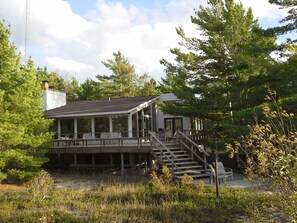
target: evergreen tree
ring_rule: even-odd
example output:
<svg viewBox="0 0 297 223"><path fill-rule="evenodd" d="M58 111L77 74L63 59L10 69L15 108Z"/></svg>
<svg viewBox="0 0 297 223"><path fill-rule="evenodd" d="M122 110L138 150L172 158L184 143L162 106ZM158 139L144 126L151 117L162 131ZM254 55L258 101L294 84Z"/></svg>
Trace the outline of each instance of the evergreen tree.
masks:
<svg viewBox="0 0 297 223"><path fill-rule="evenodd" d="M94 81L89 79L84 82L81 86L81 91L79 95L80 99L88 100L99 99L105 99L110 97L115 98L131 97L140 96L154 95L158 93L155 81L150 78L147 74L138 75L135 71L134 67L126 57L119 51L114 53L113 54L114 59L108 59L102 62L112 73L111 75L97 75L96 77L98 81Z"/></svg>
<svg viewBox="0 0 297 223"><path fill-rule="evenodd" d="M14 150L19 149L31 155L39 153L39 151L35 149L40 147L45 143L50 141L51 135L48 131L51 121L46 119L43 114L42 105L42 92L40 84L37 78L36 71L31 60L23 67L20 62L21 56L15 52L17 52L15 46L9 42L10 33L9 29L2 23L0 23L0 91L0 153L6 150ZM17 171L10 171L5 169L5 166L0 165L0 171L14 174L23 174ZM37 162L35 167L41 165L40 160L35 162ZM0 163L3 164L7 161L0 159Z"/></svg>
<svg viewBox="0 0 297 223"><path fill-rule="evenodd" d="M280 21L281 23L285 23L285 25L278 27L274 28L275 32L276 30L278 34L284 34L290 32L292 32L297 29L297 1L295 0L269 0L270 3L278 5L282 8L284 8L288 9L288 14L285 18Z"/></svg>
<svg viewBox="0 0 297 223"><path fill-rule="evenodd" d="M250 84L255 77L261 79L267 75L267 69L274 61L268 54L275 49L275 36L266 36L256 20L254 20L251 9L244 9L241 3L236 3L232 0L210 0L207 7L201 6L191 18L192 23L196 25L201 34L200 38L194 37L187 37L182 27L177 27L177 33L182 39L181 46L187 49L186 53L177 48L170 50L175 56L176 63L171 63L162 58L161 63L165 66L166 77L163 81L162 90L167 91L174 92L181 101L177 103L164 105L164 110L170 113L205 119L205 124L209 124L208 129L213 133L219 134L222 139L240 133L241 125L243 121L241 117L237 117L237 111L249 106L255 106L263 99L269 86L265 85L259 86Z"/></svg>
<svg viewBox="0 0 297 223"><path fill-rule="evenodd" d="M106 77L105 81L109 79L112 83L113 86L108 90L113 90L112 95L114 97L118 97L118 98L134 96L137 90L137 86L135 82L137 75L135 72L134 66L130 64L129 60L119 51L115 53L113 53L114 59L109 59L105 62L102 62L105 66L107 68L111 71L112 71L112 75L107 79Z"/></svg>

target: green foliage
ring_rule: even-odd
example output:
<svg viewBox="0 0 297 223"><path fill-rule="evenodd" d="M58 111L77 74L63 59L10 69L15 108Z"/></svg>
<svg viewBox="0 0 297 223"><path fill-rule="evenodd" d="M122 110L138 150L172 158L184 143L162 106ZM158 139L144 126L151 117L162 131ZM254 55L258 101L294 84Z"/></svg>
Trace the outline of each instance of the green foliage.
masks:
<svg viewBox="0 0 297 223"><path fill-rule="evenodd" d="M47 132L52 121L45 118L42 109L42 91L38 77L37 71L34 67L33 61L30 59L26 65L20 65L21 56L17 52L16 48L13 44L9 42L10 34L9 28L5 27L4 23L0 23L0 95L0 170L7 175L7 180L11 182L22 182L27 180L34 175L37 170L45 160L30 155L27 151L31 153L51 140L52 133Z"/></svg>
<svg viewBox="0 0 297 223"><path fill-rule="evenodd" d="M104 190L97 191L91 190L84 191L80 189L76 190L70 189L61 189L55 188L50 197L39 202L28 202L32 197L31 193L27 190L19 191L4 191L0 193L0 216L1 222L111 222L142 222L146 223L163 222L224 222L229 223L241 221L248 222L251 220L257 221L259 215L263 221L268 220L268 216L274 215L277 210L271 203L279 199L272 194L256 193L245 189L226 187L221 187L221 196L218 200L215 195L215 187L205 187L202 194L197 194L196 185L192 191L190 184L187 191L177 195L177 187L173 186L166 191L151 191L147 190L147 185L141 183L140 185L117 183L109 186L105 185Z"/></svg>
<svg viewBox="0 0 297 223"><path fill-rule="evenodd" d="M79 94L79 99L83 100L106 99L109 97L116 98L131 97L140 96L155 95L159 93L156 86L156 82L145 73L141 75L136 74L134 67L126 57L119 51L113 53L113 58L102 62L112 73L111 75L96 75L97 81L92 80L88 79L81 85L81 90Z"/></svg>
<svg viewBox="0 0 297 223"><path fill-rule="evenodd" d="M72 101L81 100L79 97L81 93L81 87L78 82L78 80L74 77L73 76L69 78L64 78L57 73L53 72L49 73L46 67L42 69L41 68L37 68L37 79L39 83L40 83L45 80L49 81L50 86L49 87L55 90L57 90L62 91L66 93L67 101Z"/></svg>
<svg viewBox="0 0 297 223"><path fill-rule="evenodd" d="M22 183L27 181L38 173L39 169L43 163L44 163L48 160L47 159L42 157L38 157L31 155L27 152L24 150L15 149L11 149L0 153L0 171L6 174L7 176L6 180L11 183Z"/></svg>
<svg viewBox="0 0 297 223"><path fill-rule="evenodd" d="M288 15L279 22L286 24L284 25L279 27L275 27L274 30L275 31L276 31L280 34L289 33L287 32L292 32L297 29L297 16L296 18L297 10L297 4L295 0L269 0L270 3L278 5L282 8L284 8L288 9L287 14Z"/></svg>
<svg viewBox="0 0 297 223"><path fill-rule="evenodd" d="M208 7L201 6L195 11L195 15L191 17L191 21L201 33L201 37L187 37L182 27L177 27L177 32L182 40L180 44L181 48L177 48L171 49L171 53L175 56L175 63L171 63L164 59L160 61L165 67L166 77L163 81L162 90L166 92L174 92L180 100L174 104L166 104L162 107L166 112L176 115L182 115L203 119L209 135L216 134L216 138L220 138L226 140L238 137L237 132L232 130L238 126L244 126L244 118L237 117L237 113L242 109L252 108L260 103L259 98L263 98L267 92L268 87L266 77L269 76L268 69L271 64L276 62L269 55L276 47L276 37L265 33L254 18L251 9L245 9L241 3L237 3L233 0L225 1L220 0L218 1L208 1ZM182 49L186 49L185 53Z"/></svg>
<svg viewBox="0 0 297 223"><path fill-rule="evenodd" d="M184 187L188 186L193 184L193 178L189 175L185 173L182 178L180 184L181 182L181 186Z"/></svg>
<svg viewBox="0 0 297 223"><path fill-rule="evenodd" d="M31 60L24 66L20 63L21 56L17 55L15 46L9 42L10 33L8 28L5 27L3 23L0 23L0 39L1 43L0 52L0 90L0 141L0 150L12 149L14 148L29 149L33 149L40 146L51 139L51 134L48 133L48 129L51 123L51 121L44 118L42 109L42 98L41 100L42 91L39 83L36 78L36 71Z"/></svg>
<svg viewBox="0 0 297 223"><path fill-rule="evenodd" d="M245 160L241 161L246 167L247 173L253 178L258 178L272 181L272 186L276 188L280 193L281 197L280 201L288 210L296 207L295 201L297 190L297 150L296 146L297 132L295 127L292 122L294 115L293 113L289 113L281 108L276 101L276 93L271 93L267 98L267 102L263 108L264 120L250 127L250 131L248 135L243 138L241 142L236 141L234 146L228 143L227 147L233 156L236 154L243 153ZM297 218L296 211L292 216L288 213L291 218Z"/></svg>
<svg viewBox="0 0 297 223"><path fill-rule="evenodd" d="M7 174L0 171L0 185L1 183L1 182L7 178Z"/></svg>

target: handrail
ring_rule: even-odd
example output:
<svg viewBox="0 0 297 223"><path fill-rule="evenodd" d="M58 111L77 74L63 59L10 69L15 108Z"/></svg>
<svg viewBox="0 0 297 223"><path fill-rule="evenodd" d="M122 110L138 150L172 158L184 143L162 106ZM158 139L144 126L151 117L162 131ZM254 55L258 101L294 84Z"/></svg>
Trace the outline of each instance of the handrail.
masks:
<svg viewBox="0 0 297 223"><path fill-rule="evenodd" d="M153 140L156 140L163 148L167 150L167 152L169 152L171 156L175 158L174 152L173 154L172 151L167 148L155 134L156 133L151 132L153 131L148 131L151 137L155 139Z"/></svg>
<svg viewBox="0 0 297 223"><path fill-rule="evenodd" d="M82 139L84 138L77 139L67 138L53 139L52 142L52 148L86 148L91 147L89 148L96 147L102 147L111 146L122 147L125 145L135 144L135 142L136 142L138 146L148 143L148 141L142 140L144 138L134 137L120 137L116 138L98 138Z"/></svg>
<svg viewBox="0 0 297 223"><path fill-rule="evenodd" d="M199 156L193 149L184 142L182 141L184 140L180 139L180 143L186 147L192 154L196 156L196 158L197 158L204 163L205 167L206 170L208 165L208 164L206 160L206 156L209 156L209 154L205 151L203 146L198 145L186 135L182 132L179 130L178 129L178 134L183 138L187 140L189 142L199 150L199 152L203 153L204 157L204 159Z"/></svg>
<svg viewBox="0 0 297 223"><path fill-rule="evenodd" d="M169 160L173 167L177 168L176 164L174 163L173 158L175 158L176 157L173 152L164 145L161 140L157 137L155 133L151 131L148 131L148 132L151 137L151 143L152 143L158 148L161 153L161 155L163 155ZM171 156L166 155L163 151L164 148L170 155ZM158 142L158 146L157 144ZM155 140L152 140L153 139Z"/></svg>
<svg viewBox="0 0 297 223"><path fill-rule="evenodd" d="M188 141L193 145L198 148L198 150L208 156L210 155L205 151L204 147L197 144L191 139L189 137L179 130L178 129L178 134L180 135Z"/></svg>

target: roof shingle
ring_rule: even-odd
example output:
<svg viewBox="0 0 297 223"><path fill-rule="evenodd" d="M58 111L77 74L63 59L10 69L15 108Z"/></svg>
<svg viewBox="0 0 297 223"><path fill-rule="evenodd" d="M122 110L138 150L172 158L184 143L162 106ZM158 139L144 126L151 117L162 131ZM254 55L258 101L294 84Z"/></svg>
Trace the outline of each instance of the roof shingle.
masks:
<svg viewBox="0 0 297 223"><path fill-rule="evenodd" d="M50 117L68 116L70 117L71 115L76 116L86 114L91 114L102 115L110 113L128 113L130 110L135 108L144 103L154 100L159 98L158 94L153 96L148 96L128 98L121 98L101 100L81 101L73 102L69 102L64 106L49 110L44 112L45 116Z"/></svg>

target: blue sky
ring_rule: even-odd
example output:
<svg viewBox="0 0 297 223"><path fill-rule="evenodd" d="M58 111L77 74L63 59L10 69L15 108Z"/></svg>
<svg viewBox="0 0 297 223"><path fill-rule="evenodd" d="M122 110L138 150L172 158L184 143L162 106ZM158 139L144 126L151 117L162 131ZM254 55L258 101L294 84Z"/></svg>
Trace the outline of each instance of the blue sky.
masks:
<svg viewBox="0 0 297 223"><path fill-rule="evenodd" d="M147 73L158 81L165 75L159 61L163 58L174 60L169 50L177 45L180 40L175 31L175 27L182 25L189 37L200 35L190 21L190 17L193 13L193 8L198 8L200 4L206 4L207 0L120 0L29 0L29 31L27 51L34 61L36 66L47 67L49 71L56 72L67 79L74 75L80 82L84 82L87 78L94 78L98 74L110 74L101 62L112 57L112 53L121 50L134 66L138 74ZM12 39L20 52L25 53L25 6L26 0L0 0L0 18L11 24ZM278 24L279 20L285 16L285 12L280 10L274 5L269 4L267 0L241 0L244 6L252 7L255 17L259 18L260 24L265 27L272 27ZM279 39L284 41L284 37Z"/></svg>

